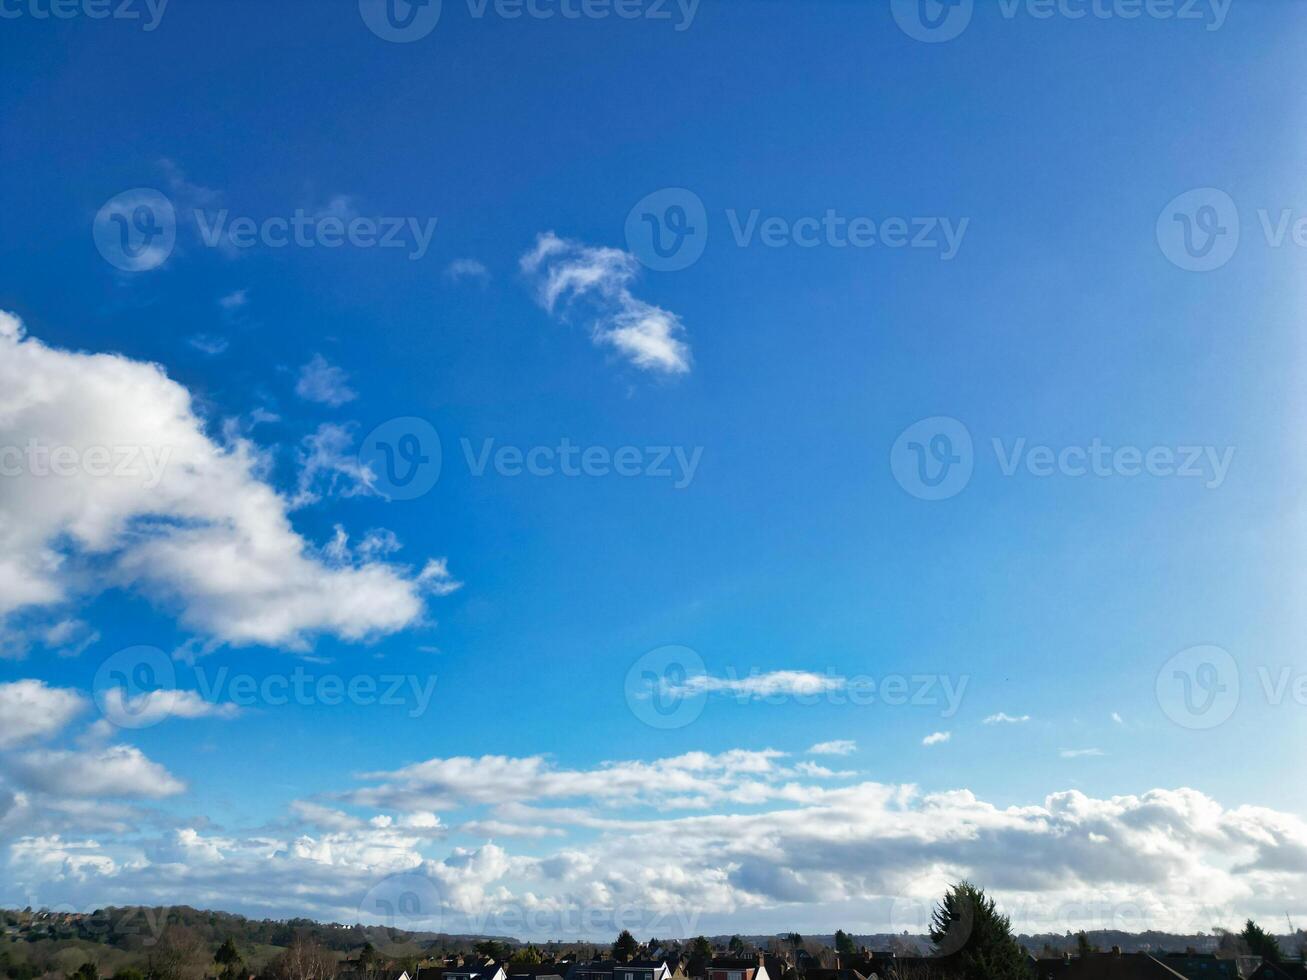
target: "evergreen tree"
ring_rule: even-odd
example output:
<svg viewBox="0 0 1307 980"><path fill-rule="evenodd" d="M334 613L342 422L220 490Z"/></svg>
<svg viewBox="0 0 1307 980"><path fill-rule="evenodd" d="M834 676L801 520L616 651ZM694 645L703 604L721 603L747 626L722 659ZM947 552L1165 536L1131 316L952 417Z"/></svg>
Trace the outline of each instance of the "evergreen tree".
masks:
<svg viewBox="0 0 1307 980"><path fill-rule="evenodd" d="M638 942L628 930L623 930L612 947L612 952L615 959L625 962L634 957L639 947Z"/></svg>
<svg viewBox="0 0 1307 980"><path fill-rule="evenodd" d="M1274 963L1282 963L1283 955L1274 937L1256 924L1252 919L1248 919L1242 932L1241 936L1251 953L1262 957L1263 961Z"/></svg>
<svg viewBox="0 0 1307 980"><path fill-rule="evenodd" d="M706 937L701 935L695 938L691 944L691 955L698 957L709 958L712 954L712 948L710 942Z"/></svg>
<svg viewBox="0 0 1307 980"><path fill-rule="evenodd" d="M963 980L1028 980L1028 971L1024 954L1012 935L1008 917L999 913L993 900L986 897L982 889L964 880L951 887L933 913L929 932L936 956L940 957L955 975Z"/></svg>
<svg viewBox="0 0 1307 980"><path fill-rule="evenodd" d="M834 937L834 941L836 952L842 955L856 955L857 948L853 938L842 930L836 930Z"/></svg>

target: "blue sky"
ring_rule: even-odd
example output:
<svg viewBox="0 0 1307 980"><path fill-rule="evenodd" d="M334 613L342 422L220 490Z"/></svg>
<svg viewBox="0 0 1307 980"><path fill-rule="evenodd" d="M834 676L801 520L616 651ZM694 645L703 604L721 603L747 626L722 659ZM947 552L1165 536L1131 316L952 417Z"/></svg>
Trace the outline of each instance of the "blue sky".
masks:
<svg viewBox="0 0 1307 980"><path fill-rule="evenodd" d="M1303 258L1302 11L1270 0L1184 6L1185 16L1129 15L1131 4L962 4L953 39L911 37L912 3L628 4L635 16L509 17L447 0L431 33L396 43L369 28L370 4L135 3L140 18L43 17L43 3L11 0L1 28L4 191L0 428L4 443L168 449L166 475L149 487L19 470L0 481L4 649L0 694L7 903L169 902L353 920L393 874L420 874L444 923L515 910L688 909L698 931L886 927L899 901L970 873L1019 910L1055 903L1068 926L1126 921L1197 927L1301 903L1307 791L1294 772L1307 725L1300 593ZM175 242L135 272L114 263L114 234L136 219L144 188L165 199ZM439 433L440 471L412 500L385 483L382 442L406 459L415 417ZM476 465L485 451L555 449L564 441L600 461L579 477ZM912 475L934 445L967 455L971 476L937 500ZM334 703L323 678L401 680L402 704ZM639 230L651 216L670 241L684 204L696 234L666 269ZM227 686L290 679L298 669L318 679L312 696L277 703ZM901 677L924 704L843 704L858 685ZM403 245L326 244L318 236L375 219ZM1205 272L1177 249L1184 218L1220 239ZM315 245L278 245L277 223L300 214ZM1218 718L1184 701L1177 669L1217 700ZM247 246L205 235L240 218L262 228ZM1110 446L1106 476L1077 465L1092 445ZM856 220L875 243L844 244ZM689 705L667 723L652 703ZM150 724L118 726L133 703ZM611 473L621 446L633 475Z"/></svg>

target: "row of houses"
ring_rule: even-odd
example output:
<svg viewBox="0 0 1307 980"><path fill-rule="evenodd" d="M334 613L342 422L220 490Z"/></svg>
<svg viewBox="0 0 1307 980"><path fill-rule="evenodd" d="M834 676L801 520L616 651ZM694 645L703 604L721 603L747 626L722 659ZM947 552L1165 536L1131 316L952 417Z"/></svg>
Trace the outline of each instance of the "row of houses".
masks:
<svg viewBox="0 0 1307 980"><path fill-rule="evenodd" d="M808 955L793 958L769 952L748 956L683 957L678 955L630 960L551 961L536 965L502 964L491 961L449 961L445 965L420 968L414 976L402 971L378 980L934 980L945 976L939 959L863 949L858 955L819 958ZM1030 980L1307 980L1307 969L1301 961L1281 964L1263 963L1256 957L1225 958L1208 953L1125 953L1116 948L1108 952L1050 958L1029 957Z"/></svg>

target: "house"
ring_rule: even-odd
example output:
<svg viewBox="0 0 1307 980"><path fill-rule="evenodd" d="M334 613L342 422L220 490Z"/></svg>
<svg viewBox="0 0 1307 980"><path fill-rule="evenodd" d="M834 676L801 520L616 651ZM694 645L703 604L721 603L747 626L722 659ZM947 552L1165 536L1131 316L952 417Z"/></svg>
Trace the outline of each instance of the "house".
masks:
<svg viewBox="0 0 1307 980"><path fill-rule="evenodd" d="M567 975L565 980L614 980L613 974L614 970L619 964L612 960L593 960L574 964Z"/></svg>
<svg viewBox="0 0 1307 980"><path fill-rule="evenodd" d="M1201 953L1188 951L1181 953L1166 953L1158 954L1157 958L1166 965L1180 973L1190 980L1241 980L1243 974L1240 970L1238 960L1231 958L1219 958L1211 953Z"/></svg>
<svg viewBox="0 0 1307 980"><path fill-rule="evenodd" d="M629 962L614 965L612 976L612 980L668 980L672 975L672 971L664 960L633 960Z"/></svg>
<svg viewBox="0 0 1307 980"><path fill-rule="evenodd" d="M832 968L815 968L808 971L805 975L805 980L870 980L867 976L857 970L850 967L834 967Z"/></svg>
<svg viewBox="0 0 1307 980"><path fill-rule="evenodd" d="M770 980L763 954L750 958L714 957L706 967L706 980Z"/></svg>
<svg viewBox="0 0 1307 980"><path fill-rule="evenodd" d="M445 968L442 980L507 980L507 976L503 967L488 961L479 965L474 962L469 962L460 966Z"/></svg>
<svg viewBox="0 0 1307 980"><path fill-rule="evenodd" d="M1076 957L1066 956L1056 959L1040 959L1035 962L1035 980L1185 980L1185 976L1148 953L1122 953L1119 947L1114 947L1110 953L1092 953Z"/></svg>
<svg viewBox="0 0 1307 980"><path fill-rule="evenodd" d="M1301 961L1290 961L1277 964L1263 961L1251 975L1250 980L1307 980L1307 964Z"/></svg>

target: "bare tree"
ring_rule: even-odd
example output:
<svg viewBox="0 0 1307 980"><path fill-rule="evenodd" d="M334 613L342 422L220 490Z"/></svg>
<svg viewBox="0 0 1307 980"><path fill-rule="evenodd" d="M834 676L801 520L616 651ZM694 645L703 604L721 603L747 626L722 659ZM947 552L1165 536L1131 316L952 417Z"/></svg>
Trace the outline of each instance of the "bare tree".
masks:
<svg viewBox="0 0 1307 980"><path fill-rule="evenodd" d="M316 942L304 936L297 936L289 947L272 964L270 972L277 980L334 980L338 971L338 962L334 954Z"/></svg>
<svg viewBox="0 0 1307 980"><path fill-rule="evenodd" d="M200 937L188 927L175 925L165 927L162 936L149 955L147 973L151 980L203 980L208 960L207 949Z"/></svg>

